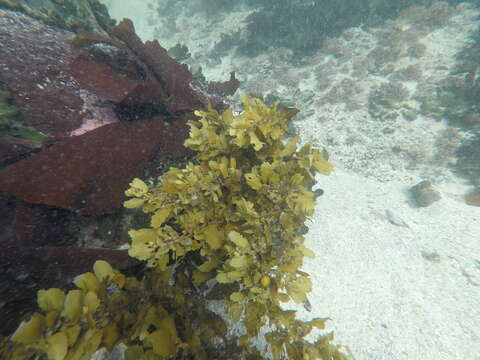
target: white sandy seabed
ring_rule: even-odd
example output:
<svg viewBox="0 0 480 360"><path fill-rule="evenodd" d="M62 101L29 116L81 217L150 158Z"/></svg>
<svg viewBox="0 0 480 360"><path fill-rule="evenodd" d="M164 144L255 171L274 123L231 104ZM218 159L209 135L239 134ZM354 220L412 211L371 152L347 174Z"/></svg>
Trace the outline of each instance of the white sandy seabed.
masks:
<svg viewBox="0 0 480 360"><path fill-rule="evenodd" d="M215 80L227 79L230 71L235 69L242 84L241 91L261 91L279 81L279 93L287 97L300 99L296 106L307 111L307 115L295 123L295 128L305 139L327 147L336 171L329 176L318 176L318 186L326 192L319 199L314 217L307 224L310 230L306 236L306 244L316 252L316 259L306 261L305 268L313 280L313 291L309 297L312 307L311 313L299 306L298 314L302 319L330 317L328 329L335 332L335 343L347 345L357 360L431 360L480 359L480 208L466 205L461 197L468 189L467 183L450 172L447 167L451 159L439 161L438 146L448 127L447 123L420 116L412 122L397 120L381 124L367 111L369 90L386 80L386 76L361 73L361 61L375 46L382 31L395 27L397 32L411 30L414 25L406 16L377 29L366 31L361 28L349 30L329 47L344 46L349 56L345 61L320 52L310 64L302 68L286 68L286 64L277 59L274 51L254 59L226 58L219 65L204 68L208 78ZM438 81L454 63L455 53L468 43L468 39L478 24L479 11L467 3L454 7L448 24L424 34L417 41L426 45L426 55L419 59L400 57L392 60L392 72L412 64L422 72L422 80L403 82L414 93L418 88L427 89ZM355 96L356 107L347 110L344 103L335 103L321 96L329 90L319 86L319 81L326 78L332 85L347 77L359 84ZM428 207L416 208L407 194L407 189L425 178L432 180L443 198ZM127 16L133 19L141 36L149 39L154 32L146 19L152 16L146 6L129 9L110 0L112 15L118 17ZM172 46L178 40L186 43L193 55L198 45L208 43L208 30L203 39L197 32L195 42L181 35L166 37ZM394 133L381 131L388 125L395 128ZM419 105L411 95L413 109ZM410 164L415 154L416 164ZM392 147L402 150L393 153Z"/></svg>

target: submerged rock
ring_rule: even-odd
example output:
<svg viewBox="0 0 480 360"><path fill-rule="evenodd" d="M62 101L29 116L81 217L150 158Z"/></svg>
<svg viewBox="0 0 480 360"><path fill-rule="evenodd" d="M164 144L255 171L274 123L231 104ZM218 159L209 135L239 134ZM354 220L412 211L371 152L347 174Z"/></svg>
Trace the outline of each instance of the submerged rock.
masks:
<svg viewBox="0 0 480 360"><path fill-rule="evenodd" d="M91 31L102 34L106 34L106 30L111 26L115 25L115 21L109 15L106 6L98 0L37 0L33 1L29 0L0 0L0 7L22 12L45 23L60 28L76 31L80 29Z"/></svg>
<svg viewBox="0 0 480 360"><path fill-rule="evenodd" d="M428 180L424 180L419 183L411 188L410 187L410 192L417 205L420 207L425 207L429 206L433 203L441 199L440 193L432 187L432 183Z"/></svg>
<svg viewBox="0 0 480 360"><path fill-rule="evenodd" d="M479 206L480 208L480 188L472 191L471 191L465 195L464 200L465 198L465 203L472 206Z"/></svg>

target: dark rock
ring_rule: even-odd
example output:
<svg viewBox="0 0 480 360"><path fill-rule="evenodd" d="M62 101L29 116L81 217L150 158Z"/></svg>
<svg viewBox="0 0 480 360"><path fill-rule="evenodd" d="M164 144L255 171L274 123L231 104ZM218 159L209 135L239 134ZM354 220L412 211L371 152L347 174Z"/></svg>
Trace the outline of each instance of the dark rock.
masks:
<svg viewBox="0 0 480 360"><path fill-rule="evenodd" d="M32 127L53 138L61 138L67 136L74 130L80 127L84 118L87 114L82 111L84 102L80 95L80 88L69 70L68 64L75 55L67 40L73 37L73 33L60 29L54 28L21 13L0 9L0 38L2 53L0 60L0 82L10 94L13 102L20 110L20 122L24 125Z"/></svg>
<svg viewBox="0 0 480 360"><path fill-rule="evenodd" d="M108 249L89 249L77 247L70 238L66 243L61 230L64 225L61 220L67 217L80 216L63 211L42 206L27 206L12 198L0 193L0 271L0 316L2 320L0 324L0 336L11 333L18 325L20 318L35 307L36 292L41 288L58 287L63 287L77 275L90 270L96 259L104 259L111 263L115 268L125 269L139 263L128 256L127 251ZM53 216L56 220L52 221Z"/></svg>
<svg viewBox="0 0 480 360"><path fill-rule="evenodd" d="M182 146L188 132L187 121L194 118L193 111L207 105L207 98L190 87L192 76L184 66L171 59L157 42L144 43L135 35L132 23L126 20L112 31L121 41L81 30L75 38L72 33L54 28L21 13L0 9L0 77L1 89L12 93L12 105L18 108L18 122L50 137L40 148L17 142L0 141L0 156L2 168L0 172L0 255L0 333L10 333L32 304L38 288L63 287L75 276L90 270L96 260L105 259L116 268L123 269L139 263L129 257L126 250L113 250L126 235L122 234L108 242L97 239L99 215L115 213L122 208L125 190L133 177L158 176L173 163L182 163L194 153Z"/></svg>
<svg viewBox="0 0 480 360"><path fill-rule="evenodd" d="M480 206L480 189L476 189L476 190L471 191L465 195L464 200L465 198L465 203L472 206Z"/></svg>
<svg viewBox="0 0 480 360"><path fill-rule="evenodd" d="M108 100L116 103L120 103L144 81L144 75L143 70L136 63L134 59L130 58L128 53L108 44L93 44L85 48L71 63L70 67L76 79L81 86L92 91ZM123 66L114 66L122 57L124 62ZM115 54L110 57L106 57L113 52ZM125 70L132 67L131 71Z"/></svg>
<svg viewBox="0 0 480 360"><path fill-rule="evenodd" d="M41 144L34 141L30 141L13 137L0 137L0 164L7 165L16 161L20 158L37 150L41 149Z"/></svg>
<svg viewBox="0 0 480 360"><path fill-rule="evenodd" d="M108 28L116 23L109 15L106 6L97 0L34 0L0 0L0 7L22 12L43 22L46 24L72 31L76 31L82 29L99 33L105 33Z"/></svg>
<svg viewBox="0 0 480 360"><path fill-rule="evenodd" d="M236 91L240 85L240 81L235 78L235 72L230 72L230 80L222 82L217 82L213 81L209 82L207 88L207 92L218 96L222 96L233 95Z"/></svg>
<svg viewBox="0 0 480 360"><path fill-rule="evenodd" d="M168 56L166 49L161 46L156 40L143 43L136 33L132 21L128 19L124 19L116 26L109 30L109 34L116 37L124 42L131 51L143 61L154 74L163 91L160 95L159 101L164 104L167 109L170 113L174 113L184 111L190 111L204 106L205 100L200 94L195 92L190 85L192 79L192 75L189 71L186 65L180 63Z"/></svg>
<svg viewBox="0 0 480 360"><path fill-rule="evenodd" d="M112 213L119 209L124 199L124 192L132 178L142 175L153 159L158 159L158 152L169 158L179 158L193 154L182 146L187 133L186 121L193 118L193 111L206 105L208 99L190 86L192 76L186 67L169 57L164 49L156 42L143 43L134 32L133 24L127 19L109 31L122 41L83 31L73 38L71 33L49 27L23 14L0 10L0 20L11 28L8 33L0 34L7 38L8 59L1 66L11 69L7 74L0 72L0 80L15 97L13 101L22 114L21 120L61 142L12 165L0 172L0 190L29 203L55 206L87 214ZM139 120L130 124L117 122L120 120ZM29 69L35 69L35 73L29 73Z"/></svg>
<svg viewBox="0 0 480 360"><path fill-rule="evenodd" d="M185 122L176 122L170 126L165 124L162 117L158 117L140 122L127 123L123 122L106 125L79 136L71 137L45 150L11 166L0 172L0 190L29 203L50 205L72 210L77 210L84 214L103 214L117 211L125 199L124 192L132 178L140 176L155 154L159 151L170 156L182 157L187 155L187 150L183 147L182 142L187 132Z"/></svg>
<svg viewBox="0 0 480 360"><path fill-rule="evenodd" d="M426 207L437 201L441 199L440 193L432 187L432 182L425 180L410 188L410 192L417 205L421 207Z"/></svg>

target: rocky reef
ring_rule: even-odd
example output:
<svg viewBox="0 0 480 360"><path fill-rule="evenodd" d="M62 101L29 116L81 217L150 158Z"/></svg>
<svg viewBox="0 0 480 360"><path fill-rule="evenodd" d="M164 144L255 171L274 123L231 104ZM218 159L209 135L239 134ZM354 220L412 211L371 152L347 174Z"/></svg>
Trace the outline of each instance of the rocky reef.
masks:
<svg viewBox="0 0 480 360"><path fill-rule="evenodd" d="M125 224L136 220L121 207L125 199L124 190L134 176L157 176L174 164L180 164L194 154L182 145L188 131L186 121L194 117L193 111L206 106L209 101L219 109L225 108L219 91L212 99L191 86L192 76L187 67L172 59L158 42L143 43L136 34L132 23L126 19L117 26L93 32L98 27L80 26L76 27L60 26L21 2L1 1L0 6L0 33L3 55L0 61L1 107L0 160L0 190L2 194L1 213L6 222L0 237L4 251L0 254L7 271L2 272L1 292L8 295L0 305L0 310L7 320L2 323L1 332L8 331L31 301L37 288L63 284L74 275L91 268L95 260L102 258L122 269L135 263L124 250L117 250L126 240ZM95 1L78 2L78 7L87 6L101 18L104 14L102 8L95 12ZM239 83L219 83L213 87L225 86L230 91L235 91ZM69 2L50 2L63 8L74 6Z"/></svg>

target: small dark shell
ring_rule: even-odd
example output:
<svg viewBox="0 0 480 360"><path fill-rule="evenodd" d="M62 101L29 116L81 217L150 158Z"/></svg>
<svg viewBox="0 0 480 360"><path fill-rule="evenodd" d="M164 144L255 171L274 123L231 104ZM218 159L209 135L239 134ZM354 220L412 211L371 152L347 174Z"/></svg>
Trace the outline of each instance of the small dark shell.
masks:
<svg viewBox="0 0 480 360"><path fill-rule="evenodd" d="M315 199L320 196L324 194L324 190L320 189L318 189L314 191L314 197Z"/></svg>

